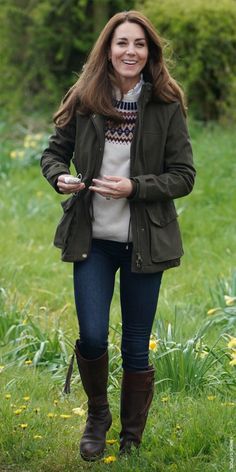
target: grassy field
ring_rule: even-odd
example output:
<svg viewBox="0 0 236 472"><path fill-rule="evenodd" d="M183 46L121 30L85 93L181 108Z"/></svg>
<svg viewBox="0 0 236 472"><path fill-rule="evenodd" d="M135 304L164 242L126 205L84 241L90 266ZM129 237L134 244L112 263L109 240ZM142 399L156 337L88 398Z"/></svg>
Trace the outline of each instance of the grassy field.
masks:
<svg viewBox="0 0 236 472"><path fill-rule="evenodd" d="M85 420L86 402L76 370L73 377L72 393L66 397L61 393L67 364L77 332L77 324L73 301L72 282L72 265L60 263L60 252L51 245L56 224L61 214L60 202L62 197L54 193L40 173L38 158L47 138L47 133L40 134L38 129L17 129L13 138L6 124L1 123L3 139L0 162L0 254L1 258L0 291L0 471L33 472L61 472L110 469L116 471L207 471L227 472L236 468L236 440L235 431L236 409L236 292L236 240L235 223L236 205L235 190L236 164L235 160L236 136L233 129L212 125L190 124L197 174L196 185L191 195L176 202L184 243L185 254L180 268L167 271L164 276L150 353L151 361L156 369L156 392L140 452L123 459L118 458L120 357L119 345L120 341L119 280L117 280L110 321L110 376L109 393L114 422L108 436L112 444L108 444L104 460L94 464L84 463L79 456L79 439Z"/></svg>

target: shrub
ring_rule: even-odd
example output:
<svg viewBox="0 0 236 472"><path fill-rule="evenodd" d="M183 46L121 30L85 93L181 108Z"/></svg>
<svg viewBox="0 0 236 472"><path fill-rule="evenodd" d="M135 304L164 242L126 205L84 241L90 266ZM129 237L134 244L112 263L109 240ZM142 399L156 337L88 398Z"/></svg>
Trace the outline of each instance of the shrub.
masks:
<svg viewBox="0 0 236 472"><path fill-rule="evenodd" d="M0 52L1 56L0 72L4 85L0 94L0 100L1 104L15 114L18 110L29 110L31 114L36 109L55 108L67 89L74 83L88 53L98 33L109 16L121 9L131 7L135 0L92 0L73 0L66 2L59 0L42 0L33 2L29 0L2 0L0 12L1 32Z"/></svg>
<svg viewBox="0 0 236 472"><path fill-rule="evenodd" d="M222 119L226 117L231 119L236 117L234 104L236 96L236 27L236 2L232 0L224 0L217 2L210 0L178 0L168 0L162 1L144 0L140 5L140 9L152 20L160 34L170 42L174 52L173 60L176 64L175 77L183 86L187 95L191 110L197 119L210 120Z"/></svg>

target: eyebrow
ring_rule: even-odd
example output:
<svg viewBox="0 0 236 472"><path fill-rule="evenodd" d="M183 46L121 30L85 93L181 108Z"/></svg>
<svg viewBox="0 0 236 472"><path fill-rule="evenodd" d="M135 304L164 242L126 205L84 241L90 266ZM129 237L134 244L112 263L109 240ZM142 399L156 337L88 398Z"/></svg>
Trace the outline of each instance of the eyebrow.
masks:
<svg viewBox="0 0 236 472"><path fill-rule="evenodd" d="M126 37L120 37L116 38L116 40L128 40L128 38ZM141 40L146 41L146 38L144 37L140 38L135 38L135 41L140 41Z"/></svg>

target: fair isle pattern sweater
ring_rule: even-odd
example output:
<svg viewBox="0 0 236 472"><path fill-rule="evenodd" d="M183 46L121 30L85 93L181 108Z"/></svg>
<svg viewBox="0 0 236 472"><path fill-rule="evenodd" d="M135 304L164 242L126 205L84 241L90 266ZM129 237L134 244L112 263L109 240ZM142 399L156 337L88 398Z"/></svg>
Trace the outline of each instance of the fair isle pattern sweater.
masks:
<svg viewBox="0 0 236 472"><path fill-rule="evenodd" d="M117 124L107 119L105 131L105 145L102 165L100 171L99 179L105 175L130 177L130 148L133 136L137 114L137 103L142 87L143 79L120 100L117 92L116 96L115 105L116 109L122 113L124 120L121 124ZM128 200L125 198L107 200L103 197L95 193L93 199L93 238L124 242L131 241L132 237L130 225L130 210Z"/></svg>

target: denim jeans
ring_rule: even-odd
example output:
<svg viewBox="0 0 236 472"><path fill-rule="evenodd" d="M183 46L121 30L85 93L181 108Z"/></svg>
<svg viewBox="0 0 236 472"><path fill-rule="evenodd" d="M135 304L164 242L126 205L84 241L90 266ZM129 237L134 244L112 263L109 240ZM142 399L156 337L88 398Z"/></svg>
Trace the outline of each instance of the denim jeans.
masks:
<svg viewBox="0 0 236 472"><path fill-rule="evenodd" d="M131 273L132 243L124 243L106 240L93 239L90 256L84 261L74 263L74 287L75 301L79 325L80 337L80 349L82 356L88 359L94 359L100 356L106 351L108 344L109 322L109 316L115 281L115 274L120 268L120 297L122 324L122 338L121 343L122 367L128 371L140 371L148 369L149 341L157 305L162 276L162 272L147 274Z"/></svg>

